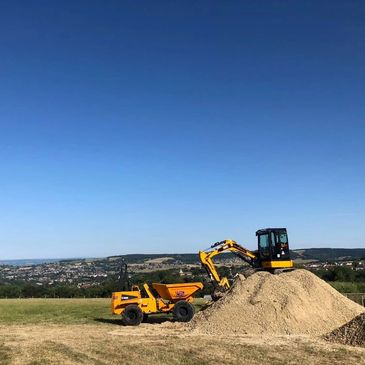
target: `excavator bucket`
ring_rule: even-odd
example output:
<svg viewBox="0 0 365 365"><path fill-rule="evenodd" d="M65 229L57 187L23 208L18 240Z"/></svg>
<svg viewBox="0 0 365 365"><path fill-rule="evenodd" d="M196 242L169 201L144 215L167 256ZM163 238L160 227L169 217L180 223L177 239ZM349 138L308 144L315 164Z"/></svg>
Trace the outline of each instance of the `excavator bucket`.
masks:
<svg viewBox="0 0 365 365"><path fill-rule="evenodd" d="M193 282L191 283L163 284L157 283L153 283L152 286L157 292L162 299L170 300L171 301L186 300L191 297L199 290L203 289L203 284L200 282Z"/></svg>

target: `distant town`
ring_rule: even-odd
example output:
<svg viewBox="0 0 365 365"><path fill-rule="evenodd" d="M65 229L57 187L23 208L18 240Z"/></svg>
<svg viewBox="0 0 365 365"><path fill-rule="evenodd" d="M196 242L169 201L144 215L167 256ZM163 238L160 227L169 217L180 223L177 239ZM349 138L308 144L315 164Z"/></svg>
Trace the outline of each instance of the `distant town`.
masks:
<svg viewBox="0 0 365 365"><path fill-rule="evenodd" d="M154 272L164 270L178 270L178 274L182 276L191 276L199 270L201 266L197 254L189 254L139 255L130 255L110 257L100 259L87 259L65 260L46 260L42 263L31 263L14 265L0 264L0 284L12 284L20 282L30 282L35 285L40 286L67 285L76 286L80 288L88 288L100 285L108 278L117 277L123 260L128 263L130 274ZM310 250L295 250L291 254L298 265L312 271L329 270L338 267L345 267L357 271L365 270L365 249L314 249L314 253ZM217 264L226 267L237 268L244 264L237 257L227 254L216 260ZM318 258L312 257L317 253Z"/></svg>

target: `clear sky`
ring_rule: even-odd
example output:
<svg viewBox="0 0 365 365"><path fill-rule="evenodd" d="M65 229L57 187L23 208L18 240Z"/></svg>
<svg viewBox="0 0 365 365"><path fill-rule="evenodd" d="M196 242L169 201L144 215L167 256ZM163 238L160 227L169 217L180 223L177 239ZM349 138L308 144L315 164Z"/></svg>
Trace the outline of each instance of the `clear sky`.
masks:
<svg viewBox="0 0 365 365"><path fill-rule="evenodd" d="M252 249L256 245L255 230L269 226L287 227L292 248L313 247L365 247L364 225L365 219L365 3L361 1L167 1L47 1L2 1L0 10L0 258L70 257L101 256L130 253L195 252L218 240L233 238Z"/></svg>

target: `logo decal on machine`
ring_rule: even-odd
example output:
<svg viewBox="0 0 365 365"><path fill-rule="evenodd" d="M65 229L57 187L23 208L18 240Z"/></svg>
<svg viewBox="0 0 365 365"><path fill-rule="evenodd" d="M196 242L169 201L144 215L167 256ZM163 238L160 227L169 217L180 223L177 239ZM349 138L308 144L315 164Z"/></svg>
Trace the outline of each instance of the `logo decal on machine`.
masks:
<svg viewBox="0 0 365 365"><path fill-rule="evenodd" d="M129 295L123 295L121 298L121 300L126 300L139 298L137 296Z"/></svg>

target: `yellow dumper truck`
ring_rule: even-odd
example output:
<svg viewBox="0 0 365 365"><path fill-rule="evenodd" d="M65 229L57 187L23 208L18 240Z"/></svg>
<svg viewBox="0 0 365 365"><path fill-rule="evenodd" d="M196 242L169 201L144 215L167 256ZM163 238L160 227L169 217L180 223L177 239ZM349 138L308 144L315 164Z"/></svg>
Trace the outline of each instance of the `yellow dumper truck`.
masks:
<svg viewBox="0 0 365 365"><path fill-rule="evenodd" d="M158 295L156 297L147 283L143 284L144 293L140 290L138 286L132 286L131 290L125 290L117 292L113 292L112 297L112 314L121 315L122 323L125 325L135 326L140 324L148 315L160 313L173 313L174 319L180 322L188 322L194 317L194 308L191 303L195 293L203 288L203 284L199 282L193 282L191 283L185 283L167 284L153 283L152 286ZM124 277L127 278L127 265L124 263ZM126 285L121 288L125 289Z"/></svg>

